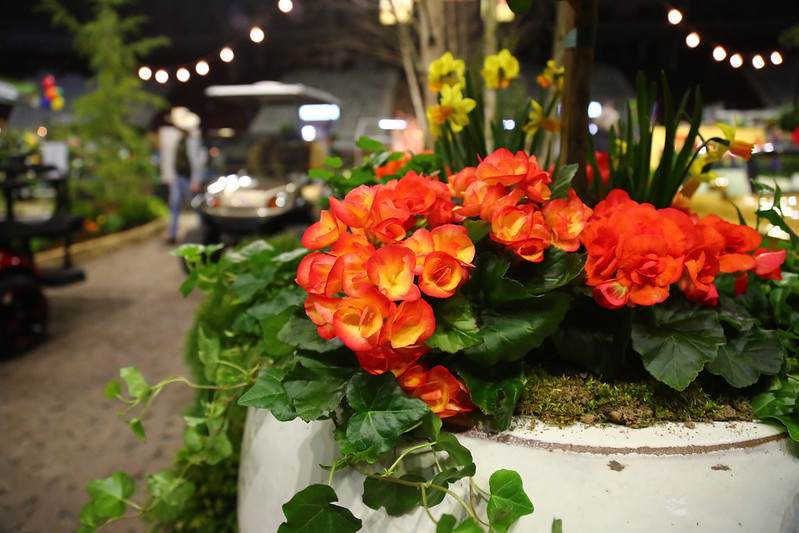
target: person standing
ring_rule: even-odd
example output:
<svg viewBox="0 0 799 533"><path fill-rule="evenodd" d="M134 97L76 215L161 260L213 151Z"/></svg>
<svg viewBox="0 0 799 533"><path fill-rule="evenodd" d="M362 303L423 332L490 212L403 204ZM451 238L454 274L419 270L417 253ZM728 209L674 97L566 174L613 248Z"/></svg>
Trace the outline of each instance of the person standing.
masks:
<svg viewBox="0 0 799 533"><path fill-rule="evenodd" d="M178 223L184 202L200 190L206 161L206 154L202 146L199 116L185 107L178 106L171 109L165 119L165 124L158 129L160 161L159 159L161 181L169 186L169 203L170 217L167 234L167 244L177 243Z"/></svg>

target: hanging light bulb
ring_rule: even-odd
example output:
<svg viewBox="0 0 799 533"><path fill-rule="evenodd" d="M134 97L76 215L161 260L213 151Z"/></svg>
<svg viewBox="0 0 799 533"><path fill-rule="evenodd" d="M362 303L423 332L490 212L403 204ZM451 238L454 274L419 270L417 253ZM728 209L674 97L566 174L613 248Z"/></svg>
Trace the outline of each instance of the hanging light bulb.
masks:
<svg viewBox="0 0 799 533"><path fill-rule="evenodd" d="M195 71L198 75L203 76L207 75L211 69L208 64L205 60L201 60L196 63L195 67Z"/></svg>
<svg viewBox="0 0 799 533"><path fill-rule="evenodd" d="M755 69L762 69L765 65L765 60L759 53L752 58L752 65L753 65Z"/></svg>
<svg viewBox="0 0 799 533"><path fill-rule="evenodd" d="M176 74L176 78L181 82L187 82L190 78L190 74L189 70L184 67L180 67L177 71Z"/></svg>
<svg viewBox="0 0 799 533"><path fill-rule="evenodd" d="M224 47L220 52L220 59L224 62L228 63L232 61L233 60L235 55L234 54L233 50L229 47Z"/></svg>
<svg viewBox="0 0 799 533"><path fill-rule="evenodd" d="M742 66L743 65L743 61L742 56L738 53L736 53L730 57L730 65L734 68L738 68Z"/></svg>
<svg viewBox="0 0 799 533"><path fill-rule="evenodd" d="M668 12L667 17L670 24L675 25L679 24L682 21L683 17L682 13L677 9L670 9Z"/></svg>
<svg viewBox="0 0 799 533"><path fill-rule="evenodd" d="M286 13L290 12L293 8L293 4L292 0L279 0L278 3L278 8L281 12Z"/></svg>
<svg viewBox="0 0 799 533"><path fill-rule="evenodd" d="M726 50L721 46L716 46L713 51L713 58L717 61L723 61L727 56Z"/></svg>
<svg viewBox="0 0 799 533"><path fill-rule="evenodd" d="M161 84L165 84L169 79L169 75L167 71L163 69L159 69L155 74L154 77L155 77L155 81Z"/></svg>
<svg viewBox="0 0 799 533"><path fill-rule="evenodd" d="M701 40L699 34L694 31L686 36L685 42L687 46L691 48L695 48L699 45Z"/></svg>
<svg viewBox="0 0 799 533"><path fill-rule="evenodd" d="M777 51L771 52L770 59L773 65L778 65L782 64L783 60L782 55Z"/></svg>
<svg viewBox="0 0 799 533"><path fill-rule="evenodd" d="M147 81L151 79L153 74L152 70L148 67L147 66L143 66L139 68L138 73L139 78L144 81Z"/></svg>
<svg viewBox="0 0 799 533"><path fill-rule="evenodd" d="M264 41L265 35L264 31L258 26L255 26L251 28L249 36L251 40L255 43L260 43Z"/></svg>

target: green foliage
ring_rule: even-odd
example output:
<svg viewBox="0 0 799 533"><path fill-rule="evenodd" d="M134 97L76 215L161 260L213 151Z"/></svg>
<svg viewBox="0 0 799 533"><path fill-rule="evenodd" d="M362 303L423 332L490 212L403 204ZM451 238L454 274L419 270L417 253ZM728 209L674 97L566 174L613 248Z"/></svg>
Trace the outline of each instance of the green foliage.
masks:
<svg viewBox="0 0 799 533"><path fill-rule="evenodd" d="M335 492L330 486L316 484L308 487L297 493L283 508L287 520L278 529L279 533L305 532L334 533L346 533L360 530L361 521L352 515L350 511L340 506L332 505L337 499Z"/></svg>

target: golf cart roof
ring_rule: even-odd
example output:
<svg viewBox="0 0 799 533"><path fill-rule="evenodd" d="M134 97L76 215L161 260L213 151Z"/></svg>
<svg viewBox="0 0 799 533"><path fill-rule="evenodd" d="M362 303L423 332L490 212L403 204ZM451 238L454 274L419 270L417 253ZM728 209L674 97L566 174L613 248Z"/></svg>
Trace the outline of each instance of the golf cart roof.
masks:
<svg viewBox="0 0 799 533"><path fill-rule="evenodd" d="M205 96L247 102L255 102L262 105L267 104L293 104L297 105L323 103L340 105L341 101L330 93L301 84L291 84L274 81L261 81L252 84L234 85L218 85L210 86L205 89Z"/></svg>

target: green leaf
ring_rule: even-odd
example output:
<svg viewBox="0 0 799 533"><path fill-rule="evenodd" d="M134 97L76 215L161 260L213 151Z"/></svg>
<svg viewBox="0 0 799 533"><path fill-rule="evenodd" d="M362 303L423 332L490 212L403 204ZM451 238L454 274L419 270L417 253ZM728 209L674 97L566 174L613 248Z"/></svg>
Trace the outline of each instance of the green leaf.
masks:
<svg viewBox="0 0 799 533"><path fill-rule="evenodd" d="M274 247L263 239L257 239L235 250L227 255L227 260L234 264L252 262L258 262L261 257L265 258L272 255L274 251Z"/></svg>
<svg viewBox="0 0 799 533"><path fill-rule="evenodd" d="M333 172L327 169L319 168L313 169L308 169L308 177L312 179L316 179L329 180L333 177Z"/></svg>
<svg viewBox="0 0 799 533"><path fill-rule="evenodd" d="M551 199L566 199L568 196L568 192L571 188L573 179L576 174L578 168L578 164L571 164L560 167L558 170L557 176L554 182L550 187L551 191ZM531 4L533 0L529 0Z"/></svg>
<svg viewBox="0 0 799 533"><path fill-rule="evenodd" d="M383 507L389 516L401 516L422 503L420 486L411 486L393 482L389 479L378 479L366 477L363 484L363 502L372 509L377 510ZM400 477L399 480L422 484L427 481L423 476L415 474L407 474Z"/></svg>
<svg viewBox="0 0 799 533"><path fill-rule="evenodd" d="M107 518L115 518L124 515L127 505L126 500L133 496L135 489L135 484L132 478L128 475L122 472L116 472L107 478L100 480L93 480L88 483L86 488L93 501L93 511L97 516Z"/></svg>
<svg viewBox="0 0 799 533"><path fill-rule="evenodd" d="M553 519L553 522L551 528L551 533L563 533L562 520L560 519Z"/></svg>
<svg viewBox="0 0 799 533"><path fill-rule="evenodd" d="M285 378L286 370L273 367L262 371L255 384L240 397L238 404L242 406L269 409L274 417L280 421L288 421L297 417L297 411L293 408L281 381Z"/></svg>
<svg viewBox="0 0 799 533"><path fill-rule="evenodd" d="M210 382L214 383L216 379L216 374L219 361L220 349L220 341L218 335L214 332L210 337L206 332L205 328L200 327L198 335L198 356L200 361L203 365L203 369L204 377Z"/></svg>
<svg viewBox="0 0 799 533"><path fill-rule="evenodd" d="M384 149L383 143L367 137L365 136L361 136L356 140L355 145L365 151L378 151Z"/></svg>
<svg viewBox="0 0 799 533"><path fill-rule="evenodd" d="M307 295L306 291L299 288L289 288L282 290L276 295L267 301L261 301L247 310L247 314L258 320L277 315L282 313L288 309L297 307L303 303Z"/></svg>
<svg viewBox="0 0 799 533"><path fill-rule="evenodd" d="M585 255L566 252L553 246L545 253L543 261L526 265L526 271L519 278L524 288L524 292L532 295L548 292L567 285L583 276L583 270L586 259Z"/></svg>
<svg viewBox="0 0 799 533"><path fill-rule="evenodd" d="M430 410L426 403L416 398L409 397L399 386L391 372L377 376L364 373L354 375L347 387L347 402L356 412L347 423L346 437L355 450L365 450L375 445L381 453L391 449L401 435L414 427Z"/></svg>
<svg viewBox="0 0 799 533"><path fill-rule="evenodd" d="M128 393L134 398L142 402L146 400L152 390L147 384L140 371L135 367L130 366L120 369L120 375L126 384L128 389Z"/></svg>
<svg viewBox="0 0 799 533"><path fill-rule="evenodd" d="M778 376L774 378L768 390L752 397L750 403L756 416L762 419L774 419L786 427L792 439L799 442L799 381L796 374L789 370L786 376Z"/></svg>
<svg viewBox="0 0 799 533"><path fill-rule="evenodd" d="M140 418L134 418L126 422L129 426L133 432L136 437L142 442L146 442L146 436L145 431Z"/></svg>
<svg viewBox="0 0 799 533"><path fill-rule="evenodd" d="M489 253L478 256L475 262L476 268L472 275L474 279L474 285L480 288L491 303L495 305L522 300L531 296L518 281L505 277L510 265L510 261L504 257Z"/></svg>
<svg viewBox="0 0 799 533"><path fill-rule="evenodd" d="M285 375L282 383L287 396L298 416L307 422L314 420L338 407L347 389L347 384L355 370L348 368L325 366L314 368L307 368L302 365L298 364Z"/></svg>
<svg viewBox="0 0 799 533"><path fill-rule="evenodd" d="M423 437L431 441L436 441L440 433L440 431L443 425L441 418L434 413L430 412L423 418L418 430L418 431Z"/></svg>
<svg viewBox="0 0 799 533"><path fill-rule="evenodd" d="M277 338L287 344L306 350L317 352L327 352L335 350L342 346L341 341L337 339L327 340L320 337L315 324L306 316L300 316L295 314L290 317L288 321L278 334Z"/></svg>
<svg viewBox="0 0 799 533"><path fill-rule="evenodd" d="M730 385L741 388L754 384L762 374L776 374L781 368L784 361L785 350L776 331L772 330L751 330L739 337L728 339L726 344L721 346L715 359L708 363L707 370L714 374L722 376Z"/></svg>
<svg viewBox="0 0 799 533"><path fill-rule="evenodd" d="M486 510L491 526L496 532L506 533L510 527L514 523L521 517L532 513L535 509L524 491L521 478L517 472L509 470L498 470L491 475L489 482L491 495Z"/></svg>
<svg viewBox="0 0 799 533"><path fill-rule="evenodd" d="M336 493L330 486L319 484L314 484L298 492L290 501L283 505L283 512L287 520L279 526L278 533L352 533L361 530L361 520L353 516L349 510L331 503L338 500Z"/></svg>
<svg viewBox="0 0 799 533"><path fill-rule="evenodd" d="M326 156L323 162L324 165L334 168L340 168L343 164L343 160L339 157Z"/></svg>
<svg viewBox="0 0 799 533"><path fill-rule="evenodd" d="M190 499L196 488L195 484L178 475L172 471L166 470L149 476L148 479L148 490L153 497L161 500L168 505L173 506L183 506Z"/></svg>
<svg viewBox="0 0 799 533"><path fill-rule="evenodd" d="M474 476L476 469L475 463L470 463L461 468L452 467L441 471L432 480L431 485L448 488L450 484L464 478ZM444 491L431 488L427 494L427 502L430 507L437 505L443 501L447 495Z"/></svg>
<svg viewBox="0 0 799 533"><path fill-rule="evenodd" d="M116 380L112 380L106 387L104 391L105 397L111 399L118 397L121 393L121 383Z"/></svg>
<svg viewBox="0 0 799 533"><path fill-rule="evenodd" d="M473 463L473 459L470 451L460 443L452 433L441 433L433 446L433 450L447 452L450 461L456 465L465 467Z"/></svg>
<svg viewBox="0 0 799 533"><path fill-rule="evenodd" d="M264 317L259 321L261 332L261 341L266 353L274 357L282 357L291 354L294 350L294 346L279 339L279 332L295 312L295 308L287 308L281 313Z"/></svg>
<svg viewBox="0 0 799 533"><path fill-rule="evenodd" d="M481 343L482 339L469 303L461 293L455 293L452 297L444 299L433 299L432 304L436 323L435 332L426 342L428 346L450 353L455 353L469 347L475 346Z"/></svg>
<svg viewBox="0 0 799 533"><path fill-rule="evenodd" d="M569 296L562 293L549 293L541 296L518 301L513 306L513 313L487 313L481 316L480 328L483 335L483 343L465 350L466 355L470 360L486 366L517 360L523 357L532 349L537 347L554 332L565 315L569 305Z"/></svg>
<svg viewBox="0 0 799 533"><path fill-rule="evenodd" d="M276 270L275 268L263 270L256 275L250 272L246 272L238 275L231 286L232 291L244 302L252 300L255 295L269 285L273 281Z"/></svg>
<svg viewBox="0 0 799 533"><path fill-rule="evenodd" d="M220 463L232 455L234 450L233 445L227 435L227 423L221 431L209 436L206 440L204 448L207 457L206 462L210 465L215 465Z"/></svg>
<svg viewBox="0 0 799 533"><path fill-rule="evenodd" d="M634 318L632 330L632 342L634 350L642 356L645 368L657 379L679 391L685 389L697 376L707 362L712 361L716 356L719 348L725 341L725 336L714 311L683 306L662 304L645 310Z"/></svg>
<svg viewBox="0 0 799 533"><path fill-rule="evenodd" d="M470 392L472 401L486 414L493 415L495 423L499 429L506 429L510 425L517 404L524 390L522 379L523 373L522 365L517 363L499 365L487 369L474 365L458 364L457 371L466 384Z"/></svg>

